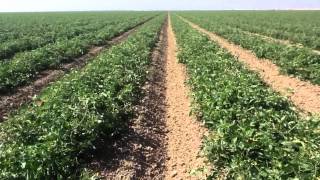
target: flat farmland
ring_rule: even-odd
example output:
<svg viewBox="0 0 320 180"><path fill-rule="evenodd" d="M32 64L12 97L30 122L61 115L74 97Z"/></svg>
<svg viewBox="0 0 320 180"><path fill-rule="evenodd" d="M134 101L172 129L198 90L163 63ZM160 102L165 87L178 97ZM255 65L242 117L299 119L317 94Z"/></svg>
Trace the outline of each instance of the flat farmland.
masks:
<svg viewBox="0 0 320 180"><path fill-rule="evenodd" d="M116 12L4 13L0 13L0 179L316 179L320 176L320 11L174 11L170 12L150 11L140 12L120 11Z"/></svg>

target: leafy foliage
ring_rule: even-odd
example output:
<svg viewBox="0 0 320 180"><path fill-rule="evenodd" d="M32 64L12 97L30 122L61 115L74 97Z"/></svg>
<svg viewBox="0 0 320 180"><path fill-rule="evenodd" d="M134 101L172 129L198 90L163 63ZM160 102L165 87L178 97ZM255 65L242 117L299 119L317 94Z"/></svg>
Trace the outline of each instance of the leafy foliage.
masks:
<svg viewBox="0 0 320 180"><path fill-rule="evenodd" d="M73 13L68 13L63 13L1 13L0 18L0 59L9 58L16 54L16 53L34 49L44 46L50 43L55 43L56 41L67 40L83 34L92 33L100 29L120 23L129 20L136 21L136 18L140 17L141 19L148 14L147 13L139 12L104 12L94 13L90 12L80 13L81 12ZM149 13L150 15L156 13Z"/></svg>
<svg viewBox="0 0 320 180"><path fill-rule="evenodd" d="M198 14L193 14L183 13L182 15L190 20L195 23L211 31L212 31L234 43L252 51L260 58L265 58L269 59L279 66L283 72L300 78L306 80L308 80L315 84L320 84L320 55L314 53L311 49L291 46L289 46L269 41L257 36L253 36L249 35L241 30L242 29L237 28L238 24L237 20L232 21L231 20L227 26L224 22L226 17L217 15L221 18L215 18L208 20L207 17L200 13ZM216 15L215 14L207 13L205 14L211 17Z"/></svg>
<svg viewBox="0 0 320 180"><path fill-rule="evenodd" d="M286 99L266 86L260 79L258 75L248 70L232 56L206 37L190 27L175 16L173 19L174 27L180 49L179 54L179 60L187 65L187 70L194 100L194 110L200 118L211 130L210 135L205 139L204 151L213 166L212 178L225 175L228 179L288 179L292 178L307 179L314 179L320 176L320 120L315 118L307 119L300 118L293 105Z"/></svg>
<svg viewBox="0 0 320 180"><path fill-rule="evenodd" d="M160 16L148 22L134 34L129 37L128 40L105 51L82 70L73 72L46 89L40 96L36 97L32 104L23 108L15 115L5 122L0 125L0 179L24 178L35 179L65 179L74 176L74 169L80 162L79 155L86 150L92 147L92 142L101 135L109 135L118 130L126 119L130 117L133 105L139 93L139 89L145 80L147 67L150 62L150 53L157 40L157 36L164 18Z"/></svg>
<svg viewBox="0 0 320 180"><path fill-rule="evenodd" d="M233 11L199 12L192 12L184 13L191 18L192 16L199 17L203 20L210 22L214 21L222 27L229 27L236 28L242 30L260 34L272 37L278 39L288 40L294 43L301 44L306 47L320 50L320 33L319 29L320 25L320 11L313 11L307 10L309 11Z"/></svg>
<svg viewBox="0 0 320 180"><path fill-rule="evenodd" d="M55 42L36 49L32 51L28 51L18 54L8 61L0 62L0 92L7 92L19 86L29 82L33 78L41 71L59 66L61 63L70 61L79 56L87 52L91 46L95 45L104 44L113 37L135 26L153 16L154 16L154 13L147 14L147 16L141 16L139 13L130 18L126 13L122 18L120 16L118 20L108 20L108 26L97 27L95 31L84 33L69 39L63 38L63 36Z"/></svg>

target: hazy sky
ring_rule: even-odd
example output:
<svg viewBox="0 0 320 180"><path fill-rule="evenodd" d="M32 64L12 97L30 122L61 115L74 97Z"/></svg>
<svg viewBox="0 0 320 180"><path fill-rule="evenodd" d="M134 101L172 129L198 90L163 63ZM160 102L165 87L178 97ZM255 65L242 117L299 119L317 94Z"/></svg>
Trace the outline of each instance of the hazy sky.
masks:
<svg viewBox="0 0 320 180"><path fill-rule="evenodd" d="M0 0L0 12L21 11L61 11L94 10L199 10L210 10L233 9L320 9L320 0L250 0Z"/></svg>

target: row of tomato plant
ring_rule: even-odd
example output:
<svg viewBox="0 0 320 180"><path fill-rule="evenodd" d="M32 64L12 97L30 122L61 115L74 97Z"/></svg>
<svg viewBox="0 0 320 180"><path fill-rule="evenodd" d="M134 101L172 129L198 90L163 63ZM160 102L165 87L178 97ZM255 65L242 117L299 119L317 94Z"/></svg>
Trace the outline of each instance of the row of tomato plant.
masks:
<svg viewBox="0 0 320 180"><path fill-rule="evenodd" d="M307 80L315 84L320 84L320 79L319 75L320 71L320 55L313 52L307 48L303 48L281 44L274 42L266 40L260 37L248 35L248 34L239 29L224 25L219 23L220 21L207 20L201 16L190 16L187 14L181 14L188 19L204 28L216 33L234 43L252 51L257 57L269 59L277 65L279 66L282 72L291 75L298 77L304 80Z"/></svg>
<svg viewBox="0 0 320 180"><path fill-rule="evenodd" d="M68 40L62 40L45 46L32 51L30 51L18 54L12 59L10 61L0 62L0 91L5 93L10 91L18 86L22 85L29 82L31 80L40 72L47 69L52 68L58 67L62 63L70 62L75 58L86 53L92 45L98 45L107 43L107 41L116 36L142 23L151 18L155 14L147 14L147 16L142 17L138 16L133 18L124 18L123 21L117 23L92 32L80 35L75 37Z"/></svg>
<svg viewBox="0 0 320 180"><path fill-rule="evenodd" d="M98 23L103 24L107 21L118 19L128 18L132 16L139 16L141 17L147 14L144 12L64 12L54 13L1 13L0 18L0 42L3 43L10 41L32 36L33 37L45 37L50 36L65 30L66 29L72 29L76 27L85 26L91 23Z"/></svg>
<svg viewBox="0 0 320 180"><path fill-rule="evenodd" d="M8 59L15 55L17 53L38 48L50 43L53 43L60 40L67 40L79 35L100 29L106 26L113 25L111 24L116 23L118 22L113 22L109 20L109 21L103 23L98 21L93 22L89 23L89 22L85 25L67 27L70 25L68 25L65 27L56 28L53 30L42 33L44 34L30 36L26 35L18 39L13 39L9 41L3 42L0 45L0 60L3 59L3 60Z"/></svg>
<svg viewBox="0 0 320 180"><path fill-rule="evenodd" d="M107 18L102 13L98 14L86 13L1 13L0 18L0 42L2 43L13 40L25 37L26 36L41 36L46 33L52 31L57 32L63 28L71 28L77 26L85 25L91 22L98 21L103 22L103 18Z"/></svg>
<svg viewBox="0 0 320 180"><path fill-rule="evenodd" d="M208 38L192 28L176 16L173 19L173 26L179 48L179 61L186 64L189 77L188 83L192 89L193 105L193 110L209 129L210 133L205 139L203 150L212 164L212 171L211 178L225 177L229 179L288 179L292 178L305 179L314 179L320 176L320 121L316 118L303 118L298 115L294 106L285 98L275 92L264 83L256 73L248 70L234 57Z"/></svg>
<svg viewBox="0 0 320 180"><path fill-rule="evenodd" d="M43 91L32 103L21 109L4 123L0 124L0 179L24 178L31 179L61 179L74 178L75 169L82 161L80 155L89 149L94 148L93 141L102 136L109 136L120 129L127 119L131 116L133 107L139 95L140 89L146 78L147 69L150 62L151 53L157 41L164 15L161 15L146 23L133 34L129 36L127 40L103 52L81 71L75 71L66 76Z"/></svg>
<svg viewBox="0 0 320 180"><path fill-rule="evenodd" d="M280 39L292 41L294 43L302 44L303 46L308 47L312 49L316 49L320 50L320 33L319 29L320 25L319 16L320 15L319 11L265 11L261 12L247 11L222 11L220 12L190 12L188 13L197 16L201 16L209 21L218 21L220 25L225 26L231 26L235 28L238 28L243 30L261 34L275 38Z"/></svg>
<svg viewBox="0 0 320 180"><path fill-rule="evenodd" d="M35 34L30 30L33 29L33 27L28 26L23 29L17 27L12 30L17 31L24 36L17 38L12 38L0 44L0 59L10 58L17 53L38 48L50 43L53 43L57 41L67 40L79 35L87 33L101 29L106 26L112 26L127 20L128 22L131 17L133 20L140 16L141 17L147 14L145 13L138 13L131 13L129 17L127 13L120 14L108 13L101 13L100 17L92 16L96 19L91 19L92 17L88 13L89 19L81 14L58 23L53 23L48 27L45 28L37 27L43 31ZM15 21L11 20L4 20L14 27L17 26ZM27 20L26 25L30 24L34 22L35 18Z"/></svg>

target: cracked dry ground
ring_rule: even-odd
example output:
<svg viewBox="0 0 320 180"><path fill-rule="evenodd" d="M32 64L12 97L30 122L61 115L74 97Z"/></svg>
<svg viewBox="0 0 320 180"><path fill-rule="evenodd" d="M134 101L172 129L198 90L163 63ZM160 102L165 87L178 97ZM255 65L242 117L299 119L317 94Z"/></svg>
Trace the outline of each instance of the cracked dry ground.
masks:
<svg viewBox="0 0 320 180"><path fill-rule="evenodd" d="M188 97L189 91L185 82L187 78L184 65L178 63L176 51L177 51L175 37L171 25L169 16L164 24L159 37L159 41L152 55L152 62L148 79L143 89L144 95L136 109L136 118L130 121L126 132L121 132L119 136L107 142L100 142L101 147L97 150L96 154L98 154L90 164L89 169L92 169L105 179L203 179L206 175L199 173L191 173L194 171L205 166L204 158L199 155L203 137L206 131L195 118L189 116L190 110L190 98Z"/></svg>

